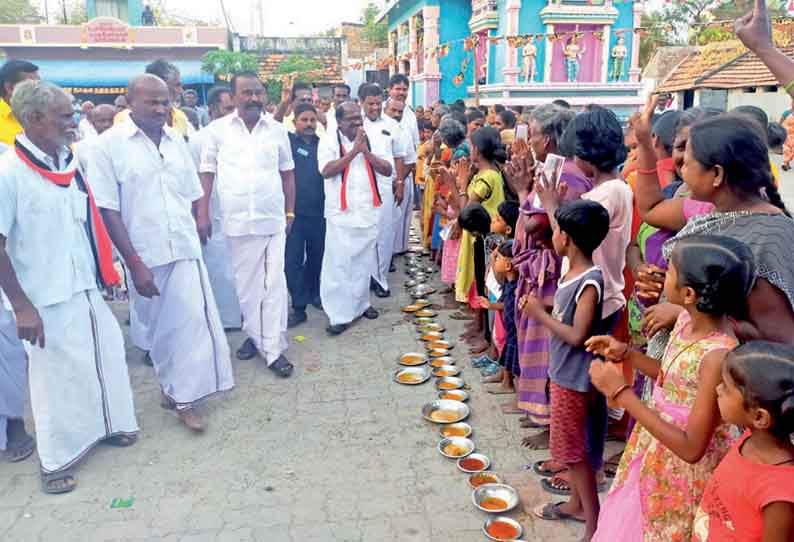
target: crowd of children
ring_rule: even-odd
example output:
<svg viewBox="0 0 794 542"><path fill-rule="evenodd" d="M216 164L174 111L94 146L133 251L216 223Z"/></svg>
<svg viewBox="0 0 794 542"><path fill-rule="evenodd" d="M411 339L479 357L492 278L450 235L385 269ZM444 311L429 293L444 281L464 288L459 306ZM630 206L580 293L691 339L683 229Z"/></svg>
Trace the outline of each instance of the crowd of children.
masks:
<svg viewBox="0 0 794 542"><path fill-rule="evenodd" d="M453 318L468 321L462 338L469 343L473 366L481 370L488 392L512 399L500 406L505 414L522 414L521 427L533 430L521 444L535 450L549 449L551 457L532 466L545 490L569 500L542 504L533 511L542 520L584 522L584 541L729 541L794 541L794 348L784 334L794 322L794 266L784 255L794 241L794 223L776 191L778 181L769 159L770 129L748 108L726 114L707 109L659 114L653 98L644 112L633 117L625 130L613 112L593 105L577 113L561 102L528 110L438 105L419 114L423 139L418 170L425 242L440 268ZM604 461L606 435L628 441L623 452ZM608 496L599 504L598 491L606 489L605 473L614 476Z"/></svg>

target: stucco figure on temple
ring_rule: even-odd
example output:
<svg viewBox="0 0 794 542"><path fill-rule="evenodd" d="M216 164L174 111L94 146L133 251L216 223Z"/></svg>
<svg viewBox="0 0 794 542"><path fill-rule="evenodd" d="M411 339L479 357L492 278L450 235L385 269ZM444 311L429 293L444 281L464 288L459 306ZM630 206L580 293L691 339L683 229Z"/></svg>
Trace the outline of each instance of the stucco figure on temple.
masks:
<svg viewBox="0 0 794 542"><path fill-rule="evenodd" d="M618 37L616 45L612 48L611 55L611 62L612 60L610 80L615 81L619 81L623 79L625 74L625 65L628 54L628 49L625 44L625 39L622 35Z"/></svg>
<svg viewBox="0 0 794 542"><path fill-rule="evenodd" d="M534 36L529 36L528 41L524 44L522 53L524 77L526 83L531 83L535 82L537 67L537 61L538 49L534 42L536 37Z"/></svg>
<svg viewBox="0 0 794 542"><path fill-rule="evenodd" d="M567 79L570 84L578 81L581 64L581 60L586 51L580 44L580 38L575 32L569 39L564 49L565 60L567 75Z"/></svg>

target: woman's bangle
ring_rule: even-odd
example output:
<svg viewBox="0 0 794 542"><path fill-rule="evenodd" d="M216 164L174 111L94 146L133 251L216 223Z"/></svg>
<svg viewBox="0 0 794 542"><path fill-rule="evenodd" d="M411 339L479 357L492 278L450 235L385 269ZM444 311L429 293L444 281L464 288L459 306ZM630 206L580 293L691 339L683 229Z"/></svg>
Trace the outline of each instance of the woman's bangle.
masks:
<svg viewBox="0 0 794 542"><path fill-rule="evenodd" d="M466 197L469 195L465 192L459 192L459 197Z"/></svg>
<svg viewBox="0 0 794 542"><path fill-rule="evenodd" d="M657 170L656 168L652 169L643 169L638 168L636 171L639 175L653 175L657 174Z"/></svg>
<svg viewBox="0 0 794 542"><path fill-rule="evenodd" d="M293 218L294 220L295 216L296 216L294 212L286 212L286 217L289 218Z"/></svg>
<svg viewBox="0 0 794 542"><path fill-rule="evenodd" d="M624 347L624 351L620 357L620 361L621 361L625 360L628 355L630 351L630 346L629 344L625 344Z"/></svg>
<svg viewBox="0 0 794 542"><path fill-rule="evenodd" d="M617 400L618 396L628 389L632 387L628 384L623 384L622 386L618 388L615 392L610 395L610 401L614 402L615 401Z"/></svg>

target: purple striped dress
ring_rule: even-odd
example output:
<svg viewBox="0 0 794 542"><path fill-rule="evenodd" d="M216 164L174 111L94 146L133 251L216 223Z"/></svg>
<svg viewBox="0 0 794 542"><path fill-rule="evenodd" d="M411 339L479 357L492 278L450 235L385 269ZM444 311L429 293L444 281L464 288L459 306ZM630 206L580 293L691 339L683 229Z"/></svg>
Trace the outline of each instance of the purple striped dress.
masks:
<svg viewBox="0 0 794 542"><path fill-rule="evenodd" d="M543 425L549 425L550 412L546 386L548 377L550 338L550 332L537 321L528 317L516 307L516 322L519 356L520 376L518 380L518 406L527 413L532 422ZM535 193L531 192L522 206L516 229L513 265L520 271L516 295L517 305L522 296L529 295L541 298L546 306L552 306L560 275L561 261L547 242L544 246L542 239L532 239L526 231L526 225L533 216L547 213L535 203ZM592 189L592 185L571 161L566 161L560 180L568 185L566 200L579 199L582 194Z"/></svg>

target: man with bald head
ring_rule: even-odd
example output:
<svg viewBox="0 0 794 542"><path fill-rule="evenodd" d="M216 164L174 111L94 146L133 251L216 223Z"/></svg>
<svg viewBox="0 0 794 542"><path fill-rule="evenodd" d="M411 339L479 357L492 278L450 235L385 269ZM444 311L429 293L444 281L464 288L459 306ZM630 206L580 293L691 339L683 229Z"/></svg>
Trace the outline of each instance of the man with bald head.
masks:
<svg viewBox="0 0 794 542"><path fill-rule="evenodd" d="M93 134L83 138L75 143L74 149L81 166L84 170L88 167L88 158L96 142L98 135L102 134L112 126L116 110L114 106L107 104L101 104L91 109L89 115L91 127Z"/></svg>
<svg viewBox="0 0 794 542"><path fill-rule="evenodd" d="M41 465L43 491L62 494L76 488L73 466L100 440L119 447L135 443L137 430L122 333L117 321L97 288L118 283L119 278L112 265L112 246L86 178L68 148L78 134L69 94L52 84L40 81L24 81L15 88L10 105L25 131L16 138L14 150L0 156L0 286L13 308L18 336L25 342L29 362L30 394Z"/></svg>
<svg viewBox="0 0 794 542"><path fill-rule="evenodd" d="M409 235L413 211L414 193L414 185L413 178L418 157L415 143L412 135L403 123L405 112L410 110L402 100L395 98L389 98L386 102L384 113L399 125L402 145L405 150L405 157L402 162L403 166L395 179L395 185L402 184L403 194L402 200L394 210L393 217L393 229L394 233L393 254L402 254L407 252Z"/></svg>
<svg viewBox="0 0 794 542"><path fill-rule="evenodd" d="M81 115L81 119L78 125L79 133L81 140L98 135L93 126L91 120L91 114L96 105L91 100L86 100L80 105Z"/></svg>
<svg viewBox="0 0 794 542"><path fill-rule="evenodd" d="M318 167L325 180L325 202L326 236L320 283L321 303L331 323L327 329L330 335L340 335L358 318L376 319L379 313L370 305L369 291L371 274L378 264L378 227L383 206L382 194L377 177L390 178L393 170L392 162L375 154L365 131L361 107L353 102L345 102L336 109L337 130L321 141L318 153Z"/></svg>
<svg viewBox="0 0 794 542"><path fill-rule="evenodd" d="M133 79L127 92L131 115L100 136L89 163L88 176L94 179L94 190L114 244L130 272L131 320L138 320L141 332L135 343L148 350L161 386L161 406L175 411L182 422L193 431L204 431L204 423L195 406L205 398L234 387L228 346L201 252L201 247L192 210L194 203L201 199L203 191L187 144L182 136L166 124L172 107L168 89L162 79L146 73Z"/></svg>

